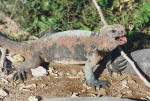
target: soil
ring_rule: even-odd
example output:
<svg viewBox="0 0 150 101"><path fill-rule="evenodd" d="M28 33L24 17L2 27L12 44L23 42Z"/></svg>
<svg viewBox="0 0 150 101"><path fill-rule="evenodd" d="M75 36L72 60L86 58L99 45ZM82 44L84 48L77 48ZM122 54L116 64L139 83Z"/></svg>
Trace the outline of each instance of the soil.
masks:
<svg viewBox="0 0 150 101"><path fill-rule="evenodd" d="M102 87L100 90L96 88L96 91L92 88L86 85L84 77L83 68L83 66L73 65L53 65L49 66L49 67L49 74L51 70L52 71L49 75L36 78L31 76L32 75L28 75L28 78L24 83L21 83L17 84L16 82L12 82L12 81L6 84L4 82L0 81L0 86L8 92L8 95L2 100L7 101L17 101L27 101L30 96L37 96L43 99L51 98L56 97L70 97L74 96L81 97L91 97L96 96L94 97L107 96L119 97L136 98L141 99L150 96L150 89L146 87L142 81L136 75L132 75L127 73L123 73L122 75L117 74L113 74L112 78L106 69L105 69L98 79L102 80L108 80L111 84L110 88L106 88ZM8 76L8 81L11 76L9 74ZM26 87L27 88L23 87L23 84L25 85ZM31 86L29 87L28 88L27 86Z"/></svg>

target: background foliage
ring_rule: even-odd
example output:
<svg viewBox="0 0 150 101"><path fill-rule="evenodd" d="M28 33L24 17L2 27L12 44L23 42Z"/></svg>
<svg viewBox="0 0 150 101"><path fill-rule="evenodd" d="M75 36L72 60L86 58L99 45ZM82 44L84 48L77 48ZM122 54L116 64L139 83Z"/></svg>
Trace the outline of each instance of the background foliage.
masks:
<svg viewBox="0 0 150 101"><path fill-rule="evenodd" d="M38 35L42 32L48 29L59 31L78 29L86 30L97 31L101 28L102 24L99 17L96 9L92 2L92 0L1 0L0 3L0 11L4 12L4 13L9 15L13 20L20 24L21 24L23 30L25 30L31 33L31 35ZM147 42L149 37L148 36L144 37L141 40L141 35L148 35L148 33L150 33L150 0L97 0L97 1L102 7L103 12L109 24L119 23L124 25L126 28L128 32L129 42L136 41L140 38L140 42L145 43Z"/></svg>

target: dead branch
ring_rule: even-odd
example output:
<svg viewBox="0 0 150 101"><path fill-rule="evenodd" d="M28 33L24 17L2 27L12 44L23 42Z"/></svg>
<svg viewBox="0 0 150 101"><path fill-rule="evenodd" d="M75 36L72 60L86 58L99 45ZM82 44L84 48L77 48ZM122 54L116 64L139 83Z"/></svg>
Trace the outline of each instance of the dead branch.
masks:
<svg viewBox="0 0 150 101"><path fill-rule="evenodd" d="M101 8L97 3L96 0L92 0L98 12L102 22L103 22L104 25L108 25L106 19L105 21L105 17L103 15Z"/></svg>
<svg viewBox="0 0 150 101"><path fill-rule="evenodd" d="M150 84L147 79L143 76L137 68L134 63L125 53L119 46L118 49L119 49L121 54L131 65L136 73L145 84L147 86L150 88Z"/></svg>

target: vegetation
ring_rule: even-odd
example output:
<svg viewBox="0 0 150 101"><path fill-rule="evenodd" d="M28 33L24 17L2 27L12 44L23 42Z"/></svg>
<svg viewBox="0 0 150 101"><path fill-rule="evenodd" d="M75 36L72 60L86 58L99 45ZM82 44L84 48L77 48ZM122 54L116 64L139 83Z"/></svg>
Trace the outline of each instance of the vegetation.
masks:
<svg viewBox="0 0 150 101"><path fill-rule="evenodd" d="M1 11L7 14L15 21L20 24L21 24L22 28L23 29L31 33L31 35L37 35L41 32L46 31L44 30L51 29L57 31L61 31L75 29L89 30L93 31L97 31L101 28L102 24L99 17L96 9L92 2L92 0L1 0L0 3L0 11ZM150 29L149 25L150 21L150 1L148 0L97 0L97 1L102 8L104 14L109 24L119 23L124 25L126 28L128 32L129 40L132 42L139 34L144 33L149 33ZM145 36L142 40L142 42L146 43L146 39Z"/></svg>

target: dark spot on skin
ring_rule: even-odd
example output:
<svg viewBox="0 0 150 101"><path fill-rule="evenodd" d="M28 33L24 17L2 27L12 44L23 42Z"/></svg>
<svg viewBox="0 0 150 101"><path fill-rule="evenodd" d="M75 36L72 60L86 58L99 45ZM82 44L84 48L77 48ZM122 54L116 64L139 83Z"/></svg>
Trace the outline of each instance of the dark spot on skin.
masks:
<svg viewBox="0 0 150 101"><path fill-rule="evenodd" d="M60 58L71 58L72 57L72 53L71 52L66 46L62 45L63 46L59 46L57 49L57 54L59 57Z"/></svg>
<svg viewBox="0 0 150 101"><path fill-rule="evenodd" d="M96 34L96 32L93 32L92 31L91 36L95 36Z"/></svg>
<svg viewBox="0 0 150 101"><path fill-rule="evenodd" d="M123 31L120 32L123 33Z"/></svg>
<svg viewBox="0 0 150 101"><path fill-rule="evenodd" d="M53 43L53 45L48 48L49 49L43 48L40 53L42 55L40 55L42 59L46 61L47 62L49 62L53 60L55 55L57 51L56 52L57 48L57 43Z"/></svg>
<svg viewBox="0 0 150 101"><path fill-rule="evenodd" d="M87 53L85 49L84 48L84 44L77 44L73 47L74 49L73 58L76 60L83 60L83 61L87 60L86 55Z"/></svg>
<svg viewBox="0 0 150 101"><path fill-rule="evenodd" d="M112 33L115 33L116 31L117 30L112 30Z"/></svg>
<svg viewBox="0 0 150 101"><path fill-rule="evenodd" d="M77 38L76 42L79 42L80 40L80 38Z"/></svg>
<svg viewBox="0 0 150 101"><path fill-rule="evenodd" d="M41 57L47 62L49 62L55 59L59 59L57 60L64 58L64 59L67 58L72 58L72 54L70 50L64 45L60 46L57 46L57 43L55 43L47 49L45 48L42 49L41 53Z"/></svg>
<svg viewBox="0 0 150 101"><path fill-rule="evenodd" d="M89 50L88 54L90 57L96 50L97 52L96 46L97 45L93 44L92 43L90 51Z"/></svg>

